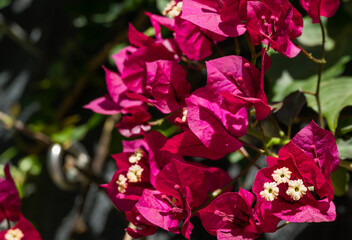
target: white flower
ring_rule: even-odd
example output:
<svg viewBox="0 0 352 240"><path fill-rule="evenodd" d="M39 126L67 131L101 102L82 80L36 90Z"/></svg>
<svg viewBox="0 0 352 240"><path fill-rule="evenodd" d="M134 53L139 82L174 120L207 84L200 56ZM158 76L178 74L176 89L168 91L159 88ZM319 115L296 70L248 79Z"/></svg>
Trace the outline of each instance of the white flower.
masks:
<svg viewBox="0 0 352 240"><path fill-rule="evenodd" d="M263 188L264 186L264 190L260 192L260 195L268 201L272 201L277 198L279 192L279 188L277 187L277 183L275 182L265 182Z"/></svg>
<svg viewBox="0 0 352 240"><path fill-rule="evenodd" d="M182 10L183 3L180 0L177 4L175 0L171 0L166 6L163 11L162 13L164 16L168 16L170 18L176 18L174 17L179 16Z"/></svg>
<svg viewBox="0 0 352 240"><path fill-rule="evenodd" d="M116 183L118 186L118 191L121 193L125 193L126 191L127 185L127 181L128 179L122 174L120 174L118 180L117 179Z"/></svg>
<svg viewBox="0 0 352 240"><path fill-rule="evenodd" d="M17 228L15 229L10 229L6 232L5 236L5 240L21 240L23 237L24 236L21 230Z"/></svg>
<svg viewBox="0 0 352 240"><path fill-rule="evenodd" d="M290 179L292 173L288 168L284 167L275 170L272 175L273 179L278 183L276 184L284 183L288 182Z"/></svg>
<svg viewBox="0 0 352 240"><path fill-rule="evenodd" d="M134 182L139 182L141 181L142 173L144 169L140 166L136 164L134 165L132 165L129 169L127 175L128 180L131 182L136 183Z"/></svg>
<svg viewBox="0 0 352 240"><path fill-rule="evenodd" d="M129 157L129 162L133 164L136 163L142 159L144 155L143 152L143 150L139 149L137 149L136 152Z"/></svg>
<svg viewBox="0 0 352 240"><path fill-rule="evenodd" d="M187 120L187 112L188 114L187 108L183 108L182 117L182 119L181 119L184 124Z"/></svg>
<svg viewBox="0 0 352 240"><path fill-rule="evenodd" d="M302 180L300 179L296 180L290 180L288 183L289 186L287 191L286 192L287 195L291 196L292 199L296 201L298 201L302 196L306 194L307 190L307 189L304 185Z"/></svg>

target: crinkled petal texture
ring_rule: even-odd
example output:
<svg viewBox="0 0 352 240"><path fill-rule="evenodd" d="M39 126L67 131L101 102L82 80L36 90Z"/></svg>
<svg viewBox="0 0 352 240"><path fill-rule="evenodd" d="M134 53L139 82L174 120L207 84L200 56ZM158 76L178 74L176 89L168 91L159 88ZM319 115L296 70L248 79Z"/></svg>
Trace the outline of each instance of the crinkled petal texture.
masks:
<svg viewBox="0 0 352 240"><path fill-rule="evenodd" d="M137 209L137 208L134 207L131 211L125 212L126 217L127 221L131 222L135 227L136 225L135 229L130 227L126 228L127 233L133 238L140 238L146 236L152 235L157 231L158 227L151 223L142 216Z"/></svg>
<svg viewBox="0 0 352 240"><path fill-rule="evenodd" d="M200 218L204 227L210 234L215 235L220 239L252 239L258 237L262 232L259 224L256 223L251 206L254 201L254 195L240 188L239 193L230 192L222 194L214 200L205 208L199 211Z"/></svg>
<svg viewBox="0 0 352 240"><path fill-rule="evenodd" d="M222 36L229 37L234 37L242 35L246 30L246 29L239 16L239 8L238 10L239 1L237 0L211 1L213 0L183 0L183 8L181 18L191 22L200 27Z"/></svg>
<svg viewBox="0 0 352 240"><path fill-rule="evenodd" d="M201 168L173 159L161 170L157 177L156 182L157 190L144 190L143 195L136 205L136 207L143 217L153 224L154 224L164 229L175 233L179 233L178 226L183 219L184 223L181 230L182 234L189 240L193 226L189 221L191 214L191 208L200 206L207 199L207 193L201 190L207 189L204 172Z"/></svg>
<svg viewBox="0 0 352 240"><path fill-rule="evenodd" d="M260 72L256 67L243 57L237 56L227 56L206 62L207 70L207 87L212 96L221 106L225 105L231 112L236 113L240 108L254 106L256 110L256 117L259 121L265 119L270 112L271 109L268 104L266 96L264 92L264 72L271 66L271 61L263 49L262 66L262 71Z"/></svg>
<svg viewBox="0 0 352 240"><path fill-rule="evenodd" d="M0 179L0 223L6 218L11 221L18 221L21 215L20 210L21 204L18 192L14 182L12 176L10 175L9 164L6 164L4 171L5 175L5 179Z"/></svg>
<svg viewBox="0 0 352 240"><path fill-rule="evenodd" d="M256 207L257 214L261 216L264 220L272 215L284 220L292 222L310 222L333 221L336 217L335 207L331 199L334 193L328 182L318 166L299 148L290 143L282 148L279 153L279 158L268 157L267 160L269 167L261 169L257 174L253 187L253 192L256 194L258 203ZM265 190L269 190L267 194L271 194L275 191L267 189L265 183L270 183L275 182L273 175L275 170L286 167L291 173L289 178L289 182L285 182L277 183L277 188L278 194L271 199L273 201L268 200L262 195ZM290 181L296 183L296 186L292 187ZM301 182L298 186L296 182ZM263 215L264 212L267 216Z"/></svg>
<svg viewBox="0 0 352 240"><path fill-rule="evenodd" d="M150 63L146 63L147 74L146 85L146 90L147 94L153 98L148 100L163 113L166 114L173 112L179 109L180 105L189 94L190 90L190 85L186 78L186 73L182 67L178 64L174 62L165 60L158 60Z"/></svg>
<svg viewBox="0 0 352 240"><path fill-rule="evenodd" d="M187 111L187 121L190 129L200 140L206 147L219 148L217 145L225 144L225 146L231 146L234 152L242 146L241 142L237 138L243 136L247 132L248 122L247 114L245 109L241 109L234 114L220 107L217 103L210 100L209 97L211 95L208 89L204 87L195 91L190 97L186 99ZM226 142L225 142L221 139L226 139Z"/></svg>
<svg viewBox="0 0 352 240"><path fill-rule="evenodd" d="M227 143L233 141L233 139L225 139L227 138L217 139L220 141L207 147L201 142L201 140L189 129L175 136L168 140L165 144L160 150L163 151L167 151L171 153L180 155L189 156L200 157L209 159L213 160L217 160L223 157L227 154L233 152L236 147L240 148L242 146L238 146L237 142L235 142L235 145Z"/></svg>
<svg viewBox="0 0 352 240"><path fill-rule="evenodd" d="M315 23L319 23L320 21L320 16L327 17L332 17L336 12L339 6L340 2L339 0L299 0L300 4L307 12L308 16L312 18L312 22Z"/></svg>
<svg viewBox="0 0 352 240"><path fill-rule="evenodd" d="M268 45L269 43L271 48L286 56L291 58L296 56L301 50L290 41L302 34L303 20L301 14L286 0L264 0L260 1L247 1L247 29L251 39L255 45L259 44L261 42Z"/></svg>
<svg viewBox="0 0 352 240"><path fill-rule="evenodd" d="M23 236L20 238L14 238L14 239L29 240L40 240L42 239L40 235L31 223L21 215L18 221L11 229L7 230L0 231L0 240L4 240L13 239L9 237L14 235L12 234L18 234L16 235L14 236ZM21 234L23 235L19 235L19 234Z"/></svg>
<svg viewBox="0 0 352 240"><path fill-rule="evenodd" d="M305 127L299 132L297 133L291 141L291 143L303 150L313 161L319 161L319 166L326 179L330 179L331 172L337 170L340 160L338 151L335 139L333 134L329 131L321 128L313 121Z"/></svg>
<svg viewBox="0 0 352 240"><path fill-rule="evenodd" d="M122 135L126 137L135 137L139 135L144 131L148 131L152 128L151 127L147 122L151 117L151 115L147 112L145 108L141 106L136 106L138 107L134 107L126 108L121 111L124 115L116 126L121 134Z"/></svg>
<svg viewBox="0 0 352 240"><path fill-rule="evenodd" d="M88 104L83 107L89 109L95 112L101 114L107 115L111 115L119 113L125 108L134 107L139 106L143 104L143 102L139 100L131 99L125 95L129 90L122 80L119 74L109 70L104 67L105 72L105 76L108 93L108 95L99 98L92 101Z"/></svg>

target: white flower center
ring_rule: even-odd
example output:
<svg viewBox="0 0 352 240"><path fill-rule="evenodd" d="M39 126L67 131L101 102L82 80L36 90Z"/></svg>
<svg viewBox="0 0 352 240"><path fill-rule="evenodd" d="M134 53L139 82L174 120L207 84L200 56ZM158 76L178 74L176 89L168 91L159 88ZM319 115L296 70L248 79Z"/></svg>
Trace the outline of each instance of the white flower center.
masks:
<svg viewBox="0 0 352 240"><path fill-rule="evenodd" d="M265 182L263 188L264 186L264 190L260 192L260 195L267 201L272 201L277 198L277 197L279 193L279 189L276 182Z"/></svg>
<svg viewBox="0 0 352 240"><path fill-rule="evenodd" d="M184 124L187 120L187 112L188 114L187 108L183 108L182 117L182 119L181 119Z"/></svg>
<svg viewBox="0 0 352 240"><path fill-rule="evenodd" d="M21 240L23 237L24 236L21 230L17 228L15 229L10 229L6 232L5 236L5 240Z"/></svg>
<svg viewBox="0 0 352 240"><path fill-rule="evenodd" d="M127 175L127 177L129 181L134 183L136 182L140 182L142 177L142 173L144 169L140 166L136 164L137 165L132 165L129 169Z"/></svg>
<svg viewBox="0 0 352 240"><path fill-rule="evenodd" d="M163 11L162 14L170 18L174 18L180 15L180 14L182 10L182 5L183 5L182 1L179 1L177 4L175 0L171 0L166 6Z"/></svg>
<svg viewBox="0 0 352 240"><path fill-rule="evenodd" d="M286 194L290 196L293 200L297 201L306 194L307 190L307 189L304 185L302 180L300 179L296 180L292 180L288 181L288 189L286 192Z"/></svg>
<svg viewBox="0 0 352 240"><path fill-rule="evenodd" d="M129 157L129 162L133 164L136 163L142 159L144 155L143 152L143 150L139 149L137 149L136 152Z"/></svg>
<svg viewBox="0 0 352 240"><path fill-rule="evenodd" d="M277 169L273 172L272 176L273 178L277 183L277 184L284 183L288 182L290 179L292 173L288 168L284 167L283 168Z"/></svg>
<svg viewBox="0 0 352 240"><path fill-rule="evenodd" d="M126 191L127 185L127 181L128 179L122 174L120 174L118 180L117 179L116 183L118 186L118 191L121 193L125 193Z"/></svg>

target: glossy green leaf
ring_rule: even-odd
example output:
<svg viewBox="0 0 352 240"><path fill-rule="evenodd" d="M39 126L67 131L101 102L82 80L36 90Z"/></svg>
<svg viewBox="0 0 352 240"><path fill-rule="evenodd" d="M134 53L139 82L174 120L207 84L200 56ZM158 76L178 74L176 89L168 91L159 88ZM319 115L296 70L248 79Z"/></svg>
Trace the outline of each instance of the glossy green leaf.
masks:
<svg viewBox="0 0 352 240"><path fill-rule="evenodd" d="M341 77L337 78L328 80L321 83L320 94L321 102L321 106L323 115L326 119L329 127L332 132L335 132L338 122L339 115L342 109L348 106L352 106L352 77ZM313 96L307 96L307 102L310 107L317 111L317 107L316 100Z"/></svg>
<svg viewBox="0 0 352 240"><path fill-rule="evenodd" d="M342 139L337 139L336 142L338 148L340 159L352 159L352 139L345 141Z"/></svg>

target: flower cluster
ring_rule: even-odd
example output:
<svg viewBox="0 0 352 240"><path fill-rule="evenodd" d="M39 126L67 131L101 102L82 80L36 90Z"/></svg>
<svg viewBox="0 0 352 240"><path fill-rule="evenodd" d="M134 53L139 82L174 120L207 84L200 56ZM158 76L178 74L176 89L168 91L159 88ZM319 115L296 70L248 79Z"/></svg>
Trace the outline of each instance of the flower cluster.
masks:
<svg viewBox="0 0 352 240"><path fill-rule="evenodd" d="M5 179L0 178L0 223L6 221L8 229L4 230L0 230L0 240L41 240L40 235L30 222L23 216L20 210L21 204L18 192L15 185L14 181L10 173L9 165L7 164L4 169L5 175ZM11 226L13 222L15 222L15 225Z"/></svg>
<svg viewBox="0 0 352 240"><path fill-rule="evenodd" d="M125 229L132 237L137 238L155 233L158 227L174 233L181 233L189 240L193 228L190 217L200 217L205 230L221 239L234 239L255 238L264 232L274 232L281 220L293 222L310 222L333 221L337 215L332 201L334 193L330 178L331 171L336 170L339 160L335 139L331 133L319 127L313 122L300 131L291 141L281 148L278 157L268 156L267 161L268 167L259 170L252 189L253 193L243 189L233 193L231 178L224 170L185 160L184 156L198 157L216 160L240 149L244 143L239 139L247 133L249 120L260 121L266 119L271 111L264 89L264 75L271 65L271 60L266 51L270 48L289 58L295 57L301 50L291 42L302 34L303 20L299 12L286 0L241 1L237 0L172 0L163 11L163 16L147 13L155 32L155 37L147 36L130 25L128 33L129 45L113 56L118 73L105 69L108 94L93 101L84 107L99 113L108 115L120 113L122 117L116 127L123 136L135 139L123 142L123 152L112 155L118 169L109 183L104 185L108 195L117 208L125 212L127 220L135 226ZM251 48L262 43L266 45L259 53L252 54L251 62L242 56L230 55L211 59L213 46L219 42L245 34ZM330 5L320 1L300 1L315 22L320 16L315 14L317 4L323 16L331 16L337 9L327 9ZM166 121L179 131L169 139L157 131L151 130L155 122ZM206 82L195 88L191 86L187 68L194 68L206 73ZM163 38L162 27L173 33L171 38ZM149 111L157 111L162 118L155 120ZM247 116L253 108L255 112L255 119Z"/></svg>

